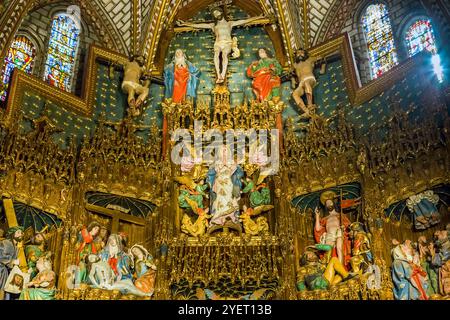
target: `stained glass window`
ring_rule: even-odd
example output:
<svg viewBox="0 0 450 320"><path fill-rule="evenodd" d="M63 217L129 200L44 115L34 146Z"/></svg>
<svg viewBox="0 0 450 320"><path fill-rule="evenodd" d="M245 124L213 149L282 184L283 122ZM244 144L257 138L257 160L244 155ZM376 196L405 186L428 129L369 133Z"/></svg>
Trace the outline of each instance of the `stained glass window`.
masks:
<svg viewBox="0 0 450 320"><path fill-rule="evenodd" d="M369 55L369 59L372 77L374 79L379 77L393 67L398 64L398 59L393 36L392 29L387 8L384 4L379 3L368 6L362 19L363 27L365 33Z"/></svg>
<svg viewBox="0 0 450 320"><path fill-rule="evenodd" d="M437 50L434 33L430 20L424 19L422 20L418 20L410 26L406 34L406 40L408 49L408 53L410 57L424 50L431 52L432 54L436 54Z"/></svg>
<svg viewBox="0 0 450 320"><path fill-rule="evenodd" d="M53 19L50 38L48 48L48 54L45 69L44 79L50 84L66 91L70 91L74 72L74 67L78 49L80 30L76 22L66 15L62 14L57 16Z"/></svg>
<svg viewBox="0 0 450 320"><path fill-rule="evenodd" d="M31 73L35 56L35 48L31 41L27 37L23 36L17 36L14 40L11 46L5 59L3 68L2 73L2 81L0 84L0 100L5 101L12 71L17 68L29 74Z"/></svg>
<svg viewBox="0 0 450 320"><path fill-rule="evenodd" d="M429 51L432 55L432 60L433 68L439 82L442 82L444 76L440 58L437 51L437 47L434 33L432 25L430 19L421 19L416 21L411 25L407 31L405 39L407 44L408 53L410 57L411 57L424 50Z"/></svg>

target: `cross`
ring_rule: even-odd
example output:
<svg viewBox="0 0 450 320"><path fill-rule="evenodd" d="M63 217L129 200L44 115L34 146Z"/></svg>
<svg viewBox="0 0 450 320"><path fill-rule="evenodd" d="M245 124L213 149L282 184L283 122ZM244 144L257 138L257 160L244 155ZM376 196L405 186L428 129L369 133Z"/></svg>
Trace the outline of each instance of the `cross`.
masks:
<svg viewBox="0 0 450 320"><path fill-rule="evenodd" d="M16 214L14 208L13 202L11 198L3 198L3 204L5 212L8 225L10 228L18 226L18 224ZM23 243L24 242L20 242L18 245L18 252L19 266L22 271L25 272L27 271L28 267L24 250Z"/></svg>
<svg viewBox="0 0 450 320"><path fill-rule="evenodd" d="M136 217L129 214L124 213L120 211L106 208L99 206L87 203L85 207L88 211L94 212L98 214L112 218L112 225L110 230L112 234L117 234L119 231L119 225L120 221L125 221L137 225L141 226L145 226L146 222L146 219Z"/></svg>
<svg viewBox="0 0 450 320"><path fill-rule="evenodd" d="M275 23L275 18L271 16L267 16L269 17L259 17L247 22L241 26L247 27L254 26L258 26L271 25ZM177 33L192 32L196 32L200 31L200 28L198 27L182 25L183 26L178 26L174 27L174 32Z"/></svg>

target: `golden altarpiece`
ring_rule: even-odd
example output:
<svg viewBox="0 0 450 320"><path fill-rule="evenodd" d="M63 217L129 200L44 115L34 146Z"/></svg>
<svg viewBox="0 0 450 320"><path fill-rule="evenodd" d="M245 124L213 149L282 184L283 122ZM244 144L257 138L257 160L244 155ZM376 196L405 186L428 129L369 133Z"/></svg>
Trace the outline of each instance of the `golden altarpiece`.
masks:
<svg viewBox="0 0 450 320"><path fill-rule="evenodd" d="M349 35L342 34L314 46L292 34L292 12L280 1L224 1L214 6L213 1L172 2L163 0L152 5L148 28L140 34L140 19L132 18L131 55L142 57L129 59L108 33L103 45L90 45L84 66L84 81L80 96L56 88L22 71L14 71L2 116L0 152L0 189L2 197L2 225L4 230L23 230L23 239L16 244L18 266L7 271L32 275L19 298L43 297L37 290L50 290L37 285L38 277L53 283L51 299L85 300L168 299L335 299L362 300L395 298L394 264L404 262L395 253L408 248L419 253L450 223L449 196L450 89L431 81L422 91L416 89L421 80L430 77L430 68L424 67L429 56L424 53L403 62L379 78L361 86ZM270 158L279 164L278 170L267 173L258 160L230 166L199 161L195 157L173 161L181 142L173 137L177 131L192 139L209 131L220 137L232 132L233 143L244 132L245 151L252 149L250 133L267 134ZM290 81L299 62L297 54L302 42L309 47L309 57L319 57L328 64L323 75L316 67L317 85L313 90L314 103L306 114L293 103ZM185 88L175 88L167 95L168 78L181 76L167 66L186 56L190 60L183 65L190 78L181 99L175 95ZM231 42L220 42L218 30L201 31L196 21L222 20L234 21ZM433 281L413 251L408 265L420 268L421 279L409 279L411 285L425 282L431 288ZM424 214L440 215L426 227L418 227L417 207L422 199L429 199ZM54 274L46 280L38 265L44 255L51 263ZM446 287L438 284L434 292L423 293L430 299L445 299ZM191 82L200 68L201 75L197 93L189 94ZM264 59L270 59L270 81L259 68ZM11 29L11 42L17 21L1 17L0 22ZM435 270L435 284L446 279L444 266ZM327 214L335 214L336 231L327 221ZM89 14L90 5L79 2L83 14ZM218 148L219 152L234 157L234 150ZM19 10L30 11L34 5L23 3ZM187 153L196 154L206 146L194 147ZM226 56L232 54L227 71ZM45 242L36 241L40 234ZM215 53L222 56L214 62Z"/></svg>

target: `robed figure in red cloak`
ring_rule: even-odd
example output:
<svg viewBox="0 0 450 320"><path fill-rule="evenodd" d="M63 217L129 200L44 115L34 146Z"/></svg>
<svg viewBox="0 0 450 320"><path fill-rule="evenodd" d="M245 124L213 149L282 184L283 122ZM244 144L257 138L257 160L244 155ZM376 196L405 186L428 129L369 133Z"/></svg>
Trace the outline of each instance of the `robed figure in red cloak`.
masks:
<svg viewBox="0 0 450 320"><path fill-rule="evenodd" d="M265 100L269 100L276 97L280 97L281 81L280 77L283 70L281 64L276 59L272 58L270 53L265 48L260 48L258 51L259 60L252 63L247 69L247 76L253 79L252 86L253 91L256 96L257 100L261 102Z"/></svg>

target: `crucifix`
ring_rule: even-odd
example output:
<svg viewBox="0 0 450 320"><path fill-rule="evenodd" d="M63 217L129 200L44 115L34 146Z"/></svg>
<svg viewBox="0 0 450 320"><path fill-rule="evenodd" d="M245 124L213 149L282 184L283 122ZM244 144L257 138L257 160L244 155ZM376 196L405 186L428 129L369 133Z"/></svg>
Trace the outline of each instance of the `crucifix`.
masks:
<svg viewBox="0 0 450 320"><path fill-rule="evenodd" d="M237 41L237 37L232 37L231 33L234 26L235 27L241 26L260 25L273 24L275 20L262 16L263 15L240 20L232 21L227 20L223 9L217 6L211 9L215 22L207 23L192 23L179 20L177 22L178 28L173 28L176 33L192 31L196 31L202 29L209 29L213 31L215 35L214 54L214 60L217 76L216 84L220 84L224 83L228 66L228 57L231 53L233 58L238 58L240 54Z"/></svg>
<svg viewBox="0 0 450 320"><path fill-rule="evenodd" d="M112 218L112 223L110 232L113 234L117 234L119 231L119 223L122 221L131 223L135 225L145 226L146 220L142 218L139 218L129 214L124 213L118 210L110 209L91 204L87 203L85 207L86 210L105 216Z"/></svg>

